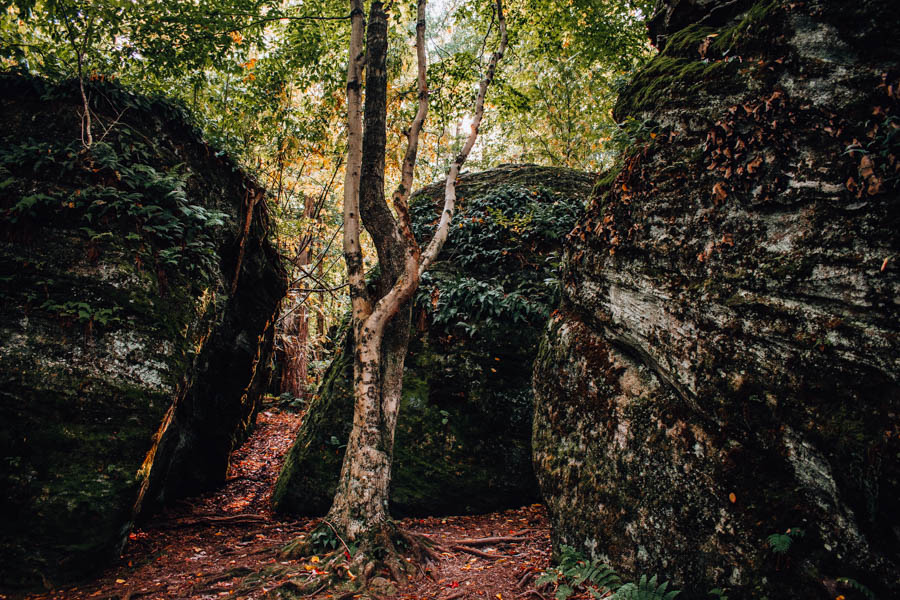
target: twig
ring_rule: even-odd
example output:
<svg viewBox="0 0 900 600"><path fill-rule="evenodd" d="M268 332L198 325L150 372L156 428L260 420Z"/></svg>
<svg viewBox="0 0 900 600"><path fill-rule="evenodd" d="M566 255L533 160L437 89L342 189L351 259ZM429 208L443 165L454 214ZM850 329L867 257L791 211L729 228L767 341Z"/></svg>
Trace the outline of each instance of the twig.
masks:
<svg viewBox="0 0 900 600"><path fill-rule="evenodd" d="M246 523L262 523L267 522L267 518L259 515L246 514L224 516L206 515L194 518L190 518L180 519L158 525L161 529L188 527L199 525L248 524Z"/></svg>
<svg viewBox="0 0 900 600"><path fill-rule="evenodd" d="M347 545L338 533L334 526L326 519L321 520L331 528L335 535L344 547L347 553L352 556L352 553Z"/></svg>
<svg viewBox="0 0 900 600"><path fill-rule="evenodd" d="M468 546L480 546L493 544L521 542L527 541L531 538L515 536L515 537L508 536L504 537L490 537L473 539L451 540L450 543L452 544Z"/></svg>
<svg viewBox="0 0 900 600"><path fill-rule="evenodd" d="M328 587L329 583L326 583L317 589L313 592L305 595L303 597L305 598L314 596L321 592Z"/></svg>
<svg viewBox="0 0 900 600"><path fill-rule="evenodd" d="M439 600L457 600L466 596L467 592L465 591L460 591L462 592L457 592L451 595L441 599Z"/></svg>
<svg viewBox="0 0 900 600"><path fill-rule="evenodd" d="M115 118L108 127L104 127L98 114L97 119L98 123L104 130L103 134L97 142L102 142L106 138L109 133L120 121L122 117L128 109L126 106Z"/></svg>
<svg viewBox="0 0 900 600"><path fill-rule="evenodd" d="M536 590L532 589L525 592L525 594L521 597L527 597L529 594L533 594L537 596L542 600L547 600L547 598L542 594Z"/></svg>
<svg viewBox="0 0 900 600"><path fill-rule="evenodd" d="M528 570L520 579L517 584L517 588L524 588L527 584L530 579L534 576L534 573Z"/></svg>
<svg viewBox="0 0 900 600"><path fill-rule="evenodd" d="M454 545L456 546L451 546L451 549L461 552L467 553L483 558L492 560L496 560L504 557L500 555L494 555L471 548L464 546Z"/></svg>

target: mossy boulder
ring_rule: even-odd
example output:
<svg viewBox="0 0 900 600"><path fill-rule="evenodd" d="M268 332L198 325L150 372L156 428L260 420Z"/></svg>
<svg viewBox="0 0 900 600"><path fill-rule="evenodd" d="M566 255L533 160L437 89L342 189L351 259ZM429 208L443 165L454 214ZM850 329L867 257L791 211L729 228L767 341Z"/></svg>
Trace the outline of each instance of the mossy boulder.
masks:
<svg viewBox="0 0 900 600"><path fill-rule="evenodd" d="M486 172L462 176L458 187L459 207L448 242L432 270L423 278L413 309L413 331L405 363L403 398L397 425L391 494L394 515L450 514L483 512L535 501L538 493L531 466L530 440L532 404L530 373L541 330L559 294L556 273L561 239L570 229L590 192L594 176L570 170L511 164ZM275 502L280 511L320 516L330 508L353 418L351 342L349 338L331 365L313 401L276 485ZM411 202L415 233L421 241L430 235L441 209L443 183L419 191Z"/></svg>
<svg viewBox="0 0 900 600"><path fill-rule="evenodd" d="M179 108L106 84L89 84L95 128L92 148L83 148L80 129L80 96L76 82L54 86L37 78L0 76L0 289L0 486L4 491L0 505L0 586L8 588L60 583L86 575L118 557L135 517L144 509L223 482L230 453L252 427L262 387L267 384L273 316L287 284L278 257L268 241L263 191L234 164L202 141Z"/></svg>
<svg viewBox="0 0 900 600"><path fill-rule="evenodd" d="M534 464L550 515L555 547L565 544L607 561L629 578L657 574L694 599L719 586L731 599L861 597L840 578L852 578L886 598L900 594L900 335L898 245L900 65L896 32L900 16L891 2L697 2L663 2L653 30L662 50L626 88L615 111L619 119L641 124L617 168L596 191L586 214L565 243L563 303L549 326L535 369Z"/></svg>

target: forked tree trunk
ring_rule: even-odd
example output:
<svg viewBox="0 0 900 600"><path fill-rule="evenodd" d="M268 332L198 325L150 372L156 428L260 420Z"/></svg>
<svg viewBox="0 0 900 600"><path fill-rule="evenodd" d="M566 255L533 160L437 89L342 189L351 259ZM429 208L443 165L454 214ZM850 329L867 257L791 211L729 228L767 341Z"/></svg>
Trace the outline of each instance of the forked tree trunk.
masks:
<svg viewBox="0 0 900 600"><path fill-rule="evenodd" d="M380 324L367 318L356 333L354 384L356 398L353 429L347 447L338 490L328 518L353 541L388 520L387 507L393 449L393 426L396 411L394 394L384 392L398 388L398 372L402 376L402 356L397 363L398 340L384 339L389 329L402 339L408 330L408 319L405 328L397 318L390 329L385 318ZM359 205L360 215L376 246L381 273L376 285L378 300L385 300L396 280L404 273L405 257L411 249L406 239L398 235L397 225L385 201L384 174L386 135L386 93L387 17L379 1L371 5L366 33L366 75L365 130L363 137Z"/></svg>
<svg viewBox="0 0 900 600"><path fill-rule="evenodd" d="M326 519L349 542L373 542L391 549L388 506L395 429L402 389L402 378L410 324L410 301L422 274L438 254L447 236L455 200L455 181L461 167L473 145L483 113L484 96L506 44L506 32L501 3L497 0L501 37L500 48L494 54L478 93L473 128L462 150L453 163L448 176L444 208L435 236L423 254L411 231L407 200L412 183L419 135L427 110L428 93L425 84L425 0L419 0L416 34L418 69L419 108L408 134L409 143L402 170L400 185L393 196L396 219L385 201L384 182L387 82L387 16L380 1L371 4L368 27L363 24L362 0L351 0L351 38L347 85L348 111L348 152L344 205L344 249L350 287L354 340L354 420L333 505ZM378 255L380 274L373 297L365 285L359 241L360 221L370 233ZM366 61L365 133L361 134L360 88L363 55ZM362 30L366 29L366 53L362 53Z"/></svg>

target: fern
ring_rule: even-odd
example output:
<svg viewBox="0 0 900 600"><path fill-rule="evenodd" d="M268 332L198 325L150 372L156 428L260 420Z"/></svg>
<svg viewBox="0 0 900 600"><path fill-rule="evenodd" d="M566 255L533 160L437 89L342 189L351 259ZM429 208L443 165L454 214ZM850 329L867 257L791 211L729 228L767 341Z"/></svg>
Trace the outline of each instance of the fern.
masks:
<svg viewBox="0 0 900 600"><path fill-rule="evenodd" d="M646 575L642 575L637 583L627 583L619 588L611 598L617 600L672 600L681 593L677 590L667 591L669 582L664 582L658 585L656 574L648 579Z"/></svg>
<svg viewBox="0 0 900 600"><path fill-rule="evenodd" d="M795 539L803 537L806 533L802 528L796 527L787 530L784 534L774 533L767 537L767 543L773 552L777 554L784 554L789 551Z"/></svg>
<svg viewBox="0 0 900 600"><path fill-rule="evenodd" d="M612 567L597 560L589 561L573 547L562 545L560 549L560 559L558 565L542 573L536 580L536 585L552 584L556 585L555 600L565 600L580 590L586 591L595 599L607 598L611 600L672 600L680 594L680 590L668 590L669 582L659 583L656 575L649 578L645 575L641 576L637 583L622 584L620 576ZM724 595L720 595L720 600L728 600Z"/></svg>
<svg viewBox="0 0 900 600"><path fill-rule="evenodd" d="M875 594L867 587L854 579L846 577L840 577L836 579L838 582L847 586L854 590L858 591L867 600L877 600Z"/></svg>
<svg viewBox="0 0 900 600"><path fill-rule="evenodd" d="M579 590L587 590L595 598L600 598L609 592L617 590L621 584L621 580L613 568L597 560L589 561L579 552L571 546L561 545L560 550L560 559L558 565L542 573L536 580L536 585L552 584L556 586L555 600L564 600L573 595Z"/></svg>

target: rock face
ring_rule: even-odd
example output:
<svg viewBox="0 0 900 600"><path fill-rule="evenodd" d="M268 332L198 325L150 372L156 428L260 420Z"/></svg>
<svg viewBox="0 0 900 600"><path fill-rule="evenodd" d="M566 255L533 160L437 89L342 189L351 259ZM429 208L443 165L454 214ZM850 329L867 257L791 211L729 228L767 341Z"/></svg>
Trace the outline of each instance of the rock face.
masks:
<svg viewBox="0 0 900 600"><path fill-rule="evenodd" d="M560 312L552 319L535 368L534 462L539 483L550 512L555 544L568 544L607 561L628 576L657 573L698 598L714 587L726 587L729 598L855 597L836 579L847 576L888 598L900 593L900 421L900 375L898 230L900 75L897 8L890 2L671 1L664 2L650 29L663 50L640 71L621 95L616 111L633 143L618 165L598 186L588 211L566 242L563 296Z"/></svg>
<svg viewBox="0 0 900 600"><path fill-rule="evenodd" d="M39 80L4 76L0 82L0 346L0 486L5 491L0 502L0 586L11 587L60 582L87 574L118 555L139 510L223 482L231 450L242 441L254 421L261 389L267 384L273 317L287 282L274 248L266 241L268 222L262 191L233 164L205 145L176 108L105 84L92 87L95 144L85 151L79 131L80 97L76 85L51 86Z"/></svg>
<svg viewBox="0 0 900 600"><path fill-rule="evenodd" d="M482 512L536 501L538 493L531 466L530 436L532 408L531 367L548 314L558 300L555 272L562 238L570 230L591 191L593 176L569 170L526 166L508 166L462 177L458 191L460 205L450 237L434 268L423 278L413 312L413 331L406 359L402 403L397 424L391 498L394 515L448 514ZM276 506L283 511L311 515L326 514L334 495L353 416L351 347L349 339L330 367L286 461L275 491ZM429 237L442 203L443 183L418 192L412 200L413 229L420 240Z"/></svg>

